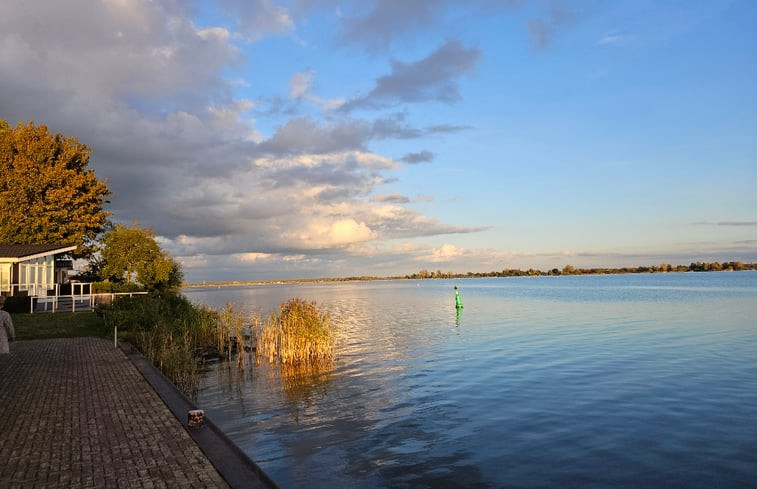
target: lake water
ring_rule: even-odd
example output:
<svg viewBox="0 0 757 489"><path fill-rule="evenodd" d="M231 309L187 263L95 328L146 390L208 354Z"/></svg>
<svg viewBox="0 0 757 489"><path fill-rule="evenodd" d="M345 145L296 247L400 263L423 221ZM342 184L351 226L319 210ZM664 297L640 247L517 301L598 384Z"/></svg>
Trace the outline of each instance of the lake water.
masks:
<svg viewBox="0 0 757 489"><path fill-rule="evenodd" d="M264 366L239 371L234 363L215 364L206 372L196 403L283 488L508 488L577 487L732 488L757 487L757 272L692 273L335 283L187 289L184 294L195 302L221 308L226 302L266 315L288 298L299 297L327 306L339 328L338 358L331 371L289 374ZM465 306L459 315L454 308L454 285L458 286Z"/></svg>

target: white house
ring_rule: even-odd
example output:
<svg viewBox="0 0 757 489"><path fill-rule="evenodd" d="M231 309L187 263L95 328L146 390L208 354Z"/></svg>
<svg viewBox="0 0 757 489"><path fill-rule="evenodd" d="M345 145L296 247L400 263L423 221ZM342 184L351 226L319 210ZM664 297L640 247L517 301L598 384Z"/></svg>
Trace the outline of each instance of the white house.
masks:
<svg viewBox="0 0 757 489"><path fill-rule="evenodd" d="M72 269L72 260L68 257L68 253L76 249L76 246L58 245L40 245L0 244L0 293L7 296L23 295L40 298L58 295L59 285L67 283L68 271Z"/></svg>

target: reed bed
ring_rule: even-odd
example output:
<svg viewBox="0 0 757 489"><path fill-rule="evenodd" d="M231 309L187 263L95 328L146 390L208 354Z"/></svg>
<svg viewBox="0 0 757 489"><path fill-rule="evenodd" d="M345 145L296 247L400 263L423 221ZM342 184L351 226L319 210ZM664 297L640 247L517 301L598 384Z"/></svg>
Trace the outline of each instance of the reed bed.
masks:
<svg viewBox="0 0 757 489"><path fill-rule="evenodd" d="M103 317L108 328L118 328L120 338L133 343L139 351L187 395L194 396L199 385L200 365L210 351L215 356L219 356L219 352L229 352L233 349L228 340L232 331L236 334L241 315L230 306L220 313L207 307L194 305L184 297L179 295L125 297L98 309L98 313Z"/></svg>
<svg viewBox="0 0 757 489"><path fill-rule="evenodd" d="M199 366L195 354L195 342L190 331L177 332L164 325L159 325L148 331L142 331L137 334L137 345L149 361L157 367L183 392L190 395L195 395L199 386Z"/></svg>
<svg viewBox="0 0 757 489"><path fill-rule="evenodd" d="M309 302L295 297L281 304L279 314L270 316L267 322L262 324L258 335L257 354L259 358L265 358L272 363L278 362L284 365L302 365L329 364L333 361L335 350L335 333L329 313L321 310L315 302Z"/></svg>
<svg viewBox="0 0 757 489"><path fill-rule="evenodd" d="M216 337L216 344L219 352L222 352L226 356L232 355L233 353L252 350L253 344L251 333L251 329L246 323L245 317L244 313L236 309L233 304L227 303L224 308L217 314Z"/></svg>
<svg viewBox="0 0 757 489"><path fill-rule="evenodd" d="M281 373L292 385L292 390L296 391L297 378L303 373L326 372L330 370L334 355L335 337L329 314L320 310L316 303L294 298L280 305L279 315L273 314L265 321L258 317L247 317L231 303L219 311L196 305L179 295L123 297L97 311L110 329L117 327L122 339L133 342L137 348L187 395L194 396L198 387L202 362L211 359L234 358L237 366L241 371L265 358L273 365L281 366Z"/></svg>

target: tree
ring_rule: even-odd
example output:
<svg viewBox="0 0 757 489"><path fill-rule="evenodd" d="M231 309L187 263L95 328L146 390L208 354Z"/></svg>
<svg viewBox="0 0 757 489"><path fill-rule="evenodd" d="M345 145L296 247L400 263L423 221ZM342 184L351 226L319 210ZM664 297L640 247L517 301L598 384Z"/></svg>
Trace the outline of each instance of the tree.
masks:
<svg viewBox="0 0 757 489"><path fill-rule="evenodd" d="M130 283L134 281L153 291L165 291L174 290L180 287L183 279L183 272L181 266L168 253L161 249L155 238L154 230L141 228L135 223L130 227L118 223L104 235L101 256L102 261L101 274L112 281Z"/></svg>
<svg viewBox="0 0 757 489"><path fill-rule="evenodd" d="M99 181L92 170L87 169L91 150L73 138L50 134L45 125L35 126L32 121L26 125L19 123L16 129L10 128L7 122L0 118L0 226L0 242L11 244L57 244L78 245L75 256L89 256L94 251L96 238L103 230L110 214L102 209L110 192L105 182Z"/></svg>

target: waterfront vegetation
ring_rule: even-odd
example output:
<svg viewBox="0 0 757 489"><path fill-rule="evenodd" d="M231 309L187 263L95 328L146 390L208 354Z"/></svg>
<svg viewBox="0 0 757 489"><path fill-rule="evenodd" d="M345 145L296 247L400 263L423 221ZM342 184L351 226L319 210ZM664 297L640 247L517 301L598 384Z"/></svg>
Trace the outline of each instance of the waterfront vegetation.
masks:
<svg viewBox="0 0 757 489"><path fill-rule="evenodd" d="M218 286L253 285L258 284L285 283L334 282L380 280L396 280L486 278L530 276L589 275L644 273L671 273L694 272L727 271L757 270L757 263L744 263L740 261L725 261L723 262L693 262L688 265L673 265L665 263L657 265L614 268L601 267L595 268L583 268L567 265L560 269L542 270L531 268L527 270L506 268L500 271L455 273L423 269L416 273L398 276L366 276L306 278L271 280L217 282L206 282L183 285L187 287Z"/></svg>
<svg viewBox="0 0 757 489"><path fill-rule="evenodd" d="M301 375L328 371L334 356L335 331L330 320L330 316L314 303L295 298L282 304L278 313L263 320L258 316L247 316L232 304L228 304L220 311L194 304L180 294L123 297L108 305L99 306L95 312L14 314L13 318L18 340L84 337L112 338L116 330L119 340L131 343L186 394L192 396L196 391L203 362L231 359L240 370L263 360L281 370L281 376L295 387Z"/></svg>
<svg viewBox="0 0 757 489"><path fill-rule="evenodd" d="M316 304L293 298L281 305L279 314L272 314L265 322L258 316L249 317L229 303L220 311L193 304L182 295L167 294L120 298L111 305L101 307L98 312L104 319L106 328L111 331L118 329L120 339L129 341L184 392L190 396L197 390L202 362L223 359L234 360L239 368L245 368L253 359L265 358L271 363L298 365L314 363L323 364L333 360L334 336L328 314L321 312ZM261 349L257 349L259 336Z"/></svg>
<svg viewBox="0 0 757 489"><path fill-rule="evenodd" d="M279 362L283 365L312 365L327 364L333 361L335 341L335 336L329 313L321 311L315 302L308 302L301 299L295 298L281 304L278 318L272 315L266 323L262 323L257 351L259 358L265 358L272 363Z"/></svg>
<svg viewBox="0 0 757 489"><path fill-rule="evenodd" d="M96 312L17 314L13 315L18 340L90 336L111 337L116 329L120 340L131 342L140 351L184 392L191 395L196 391L203 362L221 359L233 359L242 370L254 361L259 364L262 360L279 369L282 381L291 385L293 391L299 390L299 383L315 376L323 376L330 371L335 352L335 329L328 314L315 303L296 298L283 302L277 312L264 319L259 316L247 316L231 304L219 311L192 303L185 297L176 293L154 294L123 297L109 305L99 306ZM501 272L456 274L422 271L417 274L394 278L418 279L500 277L536 275L566 275L738 270L756 270L757 265L738 262L710 263L697 262L687 266L675 266L664 264L658 266L614 269L583 269L570 266L545 272L531 269L526 271L505 269ZM377 278L354 277L337 280L368 280ZM108 287L108 282L97 285L100 290ZM326 281L338 279L317 279Z"/></svg>
<svg viewBox="0 0 757 489"><path fill-rule="evenodd" d="M110 305L101 307L98 311L103 317L109 331L118 330L120 339L130 342L184 392L190 395L196 391L201 365L204 360L228 357L236 353L238 344L244 344L245 338L240 325L245 321L242 315L229 306L221 312L193 304L183 296L176 294L122 297Z"/></svg>

